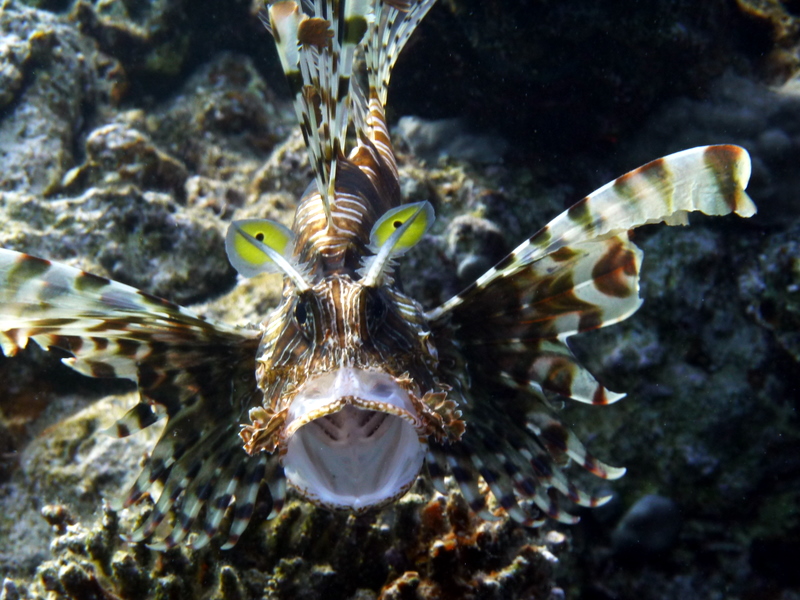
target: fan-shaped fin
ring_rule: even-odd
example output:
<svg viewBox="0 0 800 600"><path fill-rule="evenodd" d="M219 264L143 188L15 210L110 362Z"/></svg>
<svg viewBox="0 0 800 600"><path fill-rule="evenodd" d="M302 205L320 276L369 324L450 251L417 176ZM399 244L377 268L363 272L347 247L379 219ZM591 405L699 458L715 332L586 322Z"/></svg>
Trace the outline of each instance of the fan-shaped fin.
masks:
<svg viewBox="0 0 800 600"><path fill-rule="evenodd" d="M557 261L560 250L595 240L601 241L642 225L663 222L669 225L685 224L687 212L698 211L710 215L725 215L733 212L745 218L754 215L757 209L744 190L749 180L751 165L748 153L738 146L722 145L700 147L676 153L653 161L612 181L583 199L561 214L462 292L428 313L431 319L438 319L473 298L474 294L490 290L496 282L507 281L521 271L548 256ZM613 297L616 286L610 284L608 290Z"/></svg>
<svg viewBox="0 0 800 600"><path fill-rule="evenodd" d="M626 229L661 221L673 224L684 221L687 211L750 216L756 209L744 191L751 170L748 153L737 146L710 146L680 152L652 162L621 177L594 192L555 219L462 292L427 314L434 324L447 318L458 328L457 337L477 377L536 393L541 388L591 404L609 404L623 396L607 390L578 364L563 341L575 333L602 327L625 319L639 308L638 281L642 252L629 240Z"/></svg>
<svg viewBox="0 0 800 600"><path fill-rule="evenodd" d="M278 515L282 509L285 502L286 494L286 481L283 469L276 461L273 472L268 478L268 485L272 499L272 508L267 518L272 519Z"/></svg>
<svg viewBox="0 0 800 600"><path fill-rule="evenodd" d="M556 420L541 412L534 412L527 416L511 411L499 413L485 403L468 403L463 406L467 430L459 442L452 444L442 444L431 442L427 460L429 470L435 485L443 480L445 474L452 474L467 501L475 512L483 511L484 518L488 517L478 496L480 478L484 481L500 506L516 521L529 526L540 526L544 521L541 514L565 523L575 523L579 519L562 508L559 498L564 497L576 504L584 506L598 506L608 501L609 496L598 496L584 490L569 477L567 469L570 457L596 475L610 479L621 476L625 470L608 466L590 455L570 431Z"/></svg>
<svg viewBox="0 0 800 600"><path fill-rule="evenodd" d="M149 403L140 401L113 425L106 432L107 434L118 438L124 438L150 426L155 423L163 417L166 413L157 414Z"/></svg>
<svg viewBox="0 0 800 600"><path fill-rule="evenodd" d="M64 361L81 372L98 377L126 377L138 381L141 400L110 428L109 433L123 438L166 417L165 428L138 477L119 506L130 506L157 486L164 486L149 517L131 538L144 541L156 531L171 511L177 516L174 524L167 528L164 539L153 543L164 548L182 541L190 530L201 524L209 536L218 533L217 512L202 509L211 500L221 504L223 495L231 488L225 477L242 477L234 489L245 504L265 457L251 458L243 451L238 433L249 409L260 401L254 374L259 332L233 328L201 318L183 308L130 287L62 265L7 250L0 250L0 339L4 353L13 355L31 339L46 348L58 347L73 355ZM234 517L232 535L237 538L247 519L244 509Z"/></svg>
<svg viewBox="0 0 800 600"><path fill-rule="evenodd" d="M256 499L262 482L266 475L269 455L260 453L246 462L245 472L238 484L234 495L233 516L227 540L220 548L226 550L234 547L249 523L255 508Z"/></svg>
<svg viewBox="0 0 800 600"><path fill-rule="evenodd" d="M131 287L63 265L5 249L0 249L0 345L6 355L13 355L31 339L47 348L51 346L60 348L72 354L74 358L66 363L86 374L101 377L123 377L136 379L140 364L152 361L155 355L159 360L172 359L188 365L210 359L209 352L220 345L238 347L257 338L258 332L235 328L194 315L191 311ZM170 349L184 346L188 352L177 354Z"/></svg>
<svg viewBox="0 0 800 600"><path fill-rule="evenodd" d="M594 475L602 478L611 480L621 478L625 473L627 469L614 467L604 463L589 453L574 433L573 433L557 420L542 412L534 412L529 415L528 427L541 441L553 457L568 456Z"/></svg>
<svg viewBox="0 0 800 600"><path fill-rule="evenodd" d="M447 460L445 455L433 442L429 441L428 448L426 455L426 466L428 475L436 491L443 495L448 495L447 485L446 487L445 478L448 473Z"/></svg>

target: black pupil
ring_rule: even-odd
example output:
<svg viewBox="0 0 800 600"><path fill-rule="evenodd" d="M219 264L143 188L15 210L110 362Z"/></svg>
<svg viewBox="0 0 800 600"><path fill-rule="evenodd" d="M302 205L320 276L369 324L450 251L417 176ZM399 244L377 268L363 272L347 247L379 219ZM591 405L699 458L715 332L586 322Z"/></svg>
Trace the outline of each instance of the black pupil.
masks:
<svg viewBox="0 0 800 600"><path fill-rule="evenodd" d="M261 232L259 232L254 236L256 240L261 241L263 241L265 237L263 233Z"/></svg>
<svg viewBox="0 0 800 600"><path fill-rule="evenodd" d="M306 323L307 317L307 310L305 302L299 302L295 308L295 318L298 324L302 325Z"/></svg>
<svg viewBox="0 0 800 600"><path fill-rule="evenodd" d="M393 224L394 228L396 229L402 226L403 222L398 220L396 221L394 221Z"/></svg>

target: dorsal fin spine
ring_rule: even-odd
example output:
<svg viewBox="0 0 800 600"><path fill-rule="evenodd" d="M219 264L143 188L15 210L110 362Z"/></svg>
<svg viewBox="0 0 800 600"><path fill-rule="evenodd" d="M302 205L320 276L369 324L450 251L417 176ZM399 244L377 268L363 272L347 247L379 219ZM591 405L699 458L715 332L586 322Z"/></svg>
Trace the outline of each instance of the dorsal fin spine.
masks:
<svg viewBox="0 0 800 600"><path fill-rule="evenodd" d="M368 29L369 16L373 10L375 0L355 0L348 2L343 0L315 1L312 15L305 14L297 2L291 0L274 4L269 7L270 22L284 70L295 98L294 102L323 204L329 230L333 224L330 205L334 195L336 176L336 163L345 153L345 141L349 123L351 79L355 52Z"/></svg>
<svg viewBox="0 0 800 600"><path fill-rule="evenodd" d="M369 36L377 42L369 46L366 59L369 76L369 86L375 93L382 107L386 105L388 89L391 73L398 57L414 30L437 0L420 0L408 2L388 2L384 1L384 5L373 25L377 29Z"/></svg>
<svg viewBox="0 0 800 600"><path fill-rule="evenodd" d="M294 105L303 133L328 222L330 227L330 202L334 195L336 163L345 153L346 134L351 119L357 125L357 134L366 133L395 173L396 167L385 123L384 111L391 72L398 56L414 30L436 0L314 0L313 15L306 14L296 0L285 0L269 6L269 20L284 70L295 98ZM354 54L366 36L369 40L366 53L369 93L365 96L352 81ZM304 2L306 10L311 9L310 2ZM351 96L356 98L351 111Z"/></svg>
<svg viewBox="0 0 800 600"><path fill-rule="evenodd" d="M416 27L436 0L405 1L385 2L382 9L372 22L368 38L374 42L368 46L365 59L367 68L369 91L367 99L366 133L393 173L397 176L397 166L386 123L384 108L386 104L391 73L397 58Z"/></svg>
<svg viewBox="0 0 800 600"><path fill-rule="evenodd" d="M305 193L296 213L293 229L296 233L294 254L302 263L319 265L319 273L359 267L361 256L368 252L368 234L375 221L388 210L402 203L397 168L383 108L390 73L399 51L435 0L287 0L268 7L269 20L293 94L295 108L307 147L309 159L315 174L315 185ZM354 59L363 47L369 86L361 86L354 74ZM352 149L347 146L347 134L352 123L356 141Z"/></svg>
<svg viewBox="0 0 800 600"><path fill-rule="evenodd" d="M270 5L268 10L271 31L275 40L282 67L294 98L293 104L300 126L322 200L327 222L331 222L328 195L329 166L326 162L323 140L320 136L320 128L324 126L324 117L320 106L322 99L320 92L323 88L319 77L321 58L319 48L306 39L301 43L301 27L310 20L295 0L287 0Z"/></svg>

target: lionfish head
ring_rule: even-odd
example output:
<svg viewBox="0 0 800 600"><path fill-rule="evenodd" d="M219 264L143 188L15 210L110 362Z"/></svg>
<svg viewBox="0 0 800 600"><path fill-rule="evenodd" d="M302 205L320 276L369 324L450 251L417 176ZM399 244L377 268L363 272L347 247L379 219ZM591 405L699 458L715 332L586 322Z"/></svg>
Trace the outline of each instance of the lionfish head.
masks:
<svg viewBox="0 0 800 600"><path fill-rule="evenodd" d="M396 290L391 275L391 261L421 238L434 219L430 203L416 203L391 210L373 226L368 255L356 272L339 272L318 276L286 255L293 234L270 221L242 221L231 226L227 247L233 264L244 274L257 263L257 269L279 265L288 277L282 303L263 324L264 333L259 351L257 378L264 397L262 406L250 410L250 422L241 429L246 451L252 454L260 451L279 452L287 481L308 500L324 507L358 512L388 503L404 494L417 478L426 457L428 436L442 428L442 409L435 410L447 391L433 378L439 361L420 305ZM458 418L453 408L447 416L452 420Z"/></svg>

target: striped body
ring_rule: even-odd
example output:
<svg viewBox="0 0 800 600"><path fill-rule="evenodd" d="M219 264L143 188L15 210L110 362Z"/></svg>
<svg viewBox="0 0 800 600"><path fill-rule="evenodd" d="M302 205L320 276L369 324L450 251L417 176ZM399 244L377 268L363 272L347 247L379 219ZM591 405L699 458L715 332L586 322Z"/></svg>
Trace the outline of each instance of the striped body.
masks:
<svg viewBox="0 0 800 600"><path fill-rule="evenodd" d="M493 519L481 481L509 516L522 523L536 526L545 515L566 522L576 521L558 498L593 507L608 500L580 489L569 477L568 463L574 462L600 478L613 479L625 473L596 459L558 419L552 400L561 397L592 404L609 404L624 396L606 389L575 359L566 342L569 336L622 321L639 308L638 277L643 253L629 240L628 230L649 223L683 224L688 212L750 216L756 209L744 191L751 171L747 152L733 145L696 148L661 158L611 182L560 215L458 295L428 310L401 292L391 267L430 226L429 206L403 213L397 167L383 112L393 61L434 0L319 0L313 3L277 2L265 17L276 40L316 178L300 201L292 231L268 224L233 222L228 253L243 276L266 269L284 272L282 301L257 328L243 329L206 320L183 308L121 284L9 250L0 250L0 344L5 355L13 355L32 340L44 348L57 347L73 355L65 362L90 377L126 377L138 382L141 399L111 430L122 438L166 417L166 428L122 505L130 506L148 492L159 496L154 511L131 538L161 549L173 546L195 531L191 544L200 548L220 533L225 513L233 516L224 547L233 546L251 518L259 489L273 497L273 514L281 509L287 482L304 497L324 507L362 512L396 500L426 471L439 491L446 493L444 478L451 475L474 511ZM367 85L356 84L352 57L363 52Z"/></svg>

